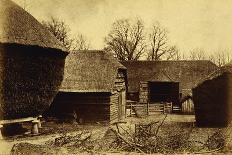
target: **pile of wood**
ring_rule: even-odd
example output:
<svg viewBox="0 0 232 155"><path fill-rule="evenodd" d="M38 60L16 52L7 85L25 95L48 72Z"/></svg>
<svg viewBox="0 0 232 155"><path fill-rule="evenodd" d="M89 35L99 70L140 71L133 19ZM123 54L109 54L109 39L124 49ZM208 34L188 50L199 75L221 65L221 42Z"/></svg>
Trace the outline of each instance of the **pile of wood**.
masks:
<svg viewBox="0 0 232 155"><path fill-rule="evenodd" d="M128 152L151 153L176 154L182 154L183 152L193 154L214 153L221 152L225 151L225 148L231 148L231 132L231 128L217 129L210 130L210 132L206 131L202 132L209 135L202 138L198 133L196 139L193 138L194 132L199 132L199 129L195 128L189 123L179 123L167 124L165 123L166 115L159 121L155 122L143 123L139 123L135 125L135 130L128 128L120 123L115 123L116 126L112 126L106 131L105 135L100 138L93 138L93 133L86 131L77 134L71 135L64 134L57 138L49 142L44 143L47 145L40 145L24 143L17 144L12 148L11 155L20 154L37 154L41 153L48 154L72 154L85 153L96 154L100 152Z"/></svg>
<svg viewBox="0 0 232 155"><path fill-rule="evenodd" d="M80 145L85 141L91 137L91 133L87 131L88 132L82 132L79 134L72 136L70 135L66 135L66 134L62 136L55 139L54 144L56 146L67 146Z"/></svg>
<svg viewBox="0 0 232 155"><path fill-rule="evenodd" d="M189 124L182 124L176 125L178 124L172 124L164 125L166 117L166 115L163 119L158 122L154 122L139 124L135 124L135 132L131 133L130 131L126 130L119 126L117 129L111 128L110 130L115 134L117 138L114 142L113 149L111 146L110 150L115 149L118 151L136 152L145 153L167 153L171 154L176 153L182 153L184 152L200 154L203 153L213 153L221 151L225 148L227 142L231 137L228 136L230 133L225 134L225 130L229 131L229 129L223 129L213 130L212 134L210 132L207 139L201 140L198 139L194 140L191 136L193 133L193 125Z"/></svg>

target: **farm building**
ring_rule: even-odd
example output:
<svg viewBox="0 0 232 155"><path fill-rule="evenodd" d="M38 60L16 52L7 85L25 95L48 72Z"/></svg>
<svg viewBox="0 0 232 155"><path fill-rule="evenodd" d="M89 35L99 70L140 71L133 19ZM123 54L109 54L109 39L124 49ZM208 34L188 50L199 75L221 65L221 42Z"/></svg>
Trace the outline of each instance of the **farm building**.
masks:
<svg viewBox="0 0 232 155"><path fill-rule="evenodd" d="M127 68L128 80L128 93L127 95L129 100L139 101L141 103L151 103L172 102L173 106L182 108L182 111L186 113L193 113L193 109L194 107L192 102L188 100L191 96L192 89L195 84L201 79L205 77L209 74L216 70L218 67L210 61L203 60L193 61L182 60L180 61L126 61L120 62Z"/></svg>
<svg viewBox="0 0 232 155"><path fill-rule="evenodd" d="M65 58L68 54L59 41L47 30L33 17L23 9L10 0L1 0L0 3L0 73L0 120L4 119L14 119L28 117L34 117L42 114L46 110L48 109L53 99L57 94L62 81L65 61Z"/></svg>
<svg viewBox="0 0 232 155"><path fill-rule="evenodd" d="M198 126L216 126L214 127L221 126L226 126L232 119L232 64L228 64L214 72L197 84L197 86L193 88L193 99L195 107L196 122Z"/></svg>
<svg viewBox="0 0 232 155"><path fill-rule="evenodd" d="M54 100L49 112L49 116L54 116L58 118L64 118L69 115L69 116L74 114L74 118L79 121L85 123L92 122L102 122L107 123L120 120L124 118L125 114L126 90L126 68L121 64L110 54L104 51L96 51L77 51L70 53L67 59L65 69L64 79L59 93Z"/></svg>

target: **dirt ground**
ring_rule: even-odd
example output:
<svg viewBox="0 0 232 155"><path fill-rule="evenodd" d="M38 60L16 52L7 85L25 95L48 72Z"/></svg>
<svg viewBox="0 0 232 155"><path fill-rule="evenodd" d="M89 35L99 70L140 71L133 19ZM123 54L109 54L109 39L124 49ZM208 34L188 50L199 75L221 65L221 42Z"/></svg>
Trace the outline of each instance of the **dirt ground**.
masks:
<svg viewBox="0 0 232 155"><path fill-rule="evenodd" d="M9 137L4 137L4 140L0 140L0 155L4 154L5 155L10 154L10 152L14 144L27 142L27 143L43 145L50 141L52 141L61 136L65 134L74 135L86 130L87 130L97 134L94 135L103 136L106 131L108 128L108 126L101 125L97 124L93 125L80 125L76 123L59 123L52 121L47 122L43 121L42 124L42 128L38 131L41 132L37 135L33 135L26 133L23 135L17 135ZM23 126L23 127L28 129L29 132L30 130L30 124L26 122Z"/></svg>
<svg viewBox="0 0 232 155"><path fill-rule="evenodd" d="M50 152L46 154L116 154L131 154L131 152L124 150L131 150L131 146L126 149L118 146L120 144L117 144L117 147L107 146L114 141L111 134L110 138L105 136L108 132L109 126L107 125L96 124L86 125L80 125L76 123L59 123L52 121L42 122L42 128L39 135L34 136L30 134L14 136L10 137L4 137L4 140L0 140L0 155L15 154L20 154L14 150L13 153L11 152L12 148L15 144L23 144L21 150L25 145L27 150L29 148L39 147L40 153L45 155L48 150ZM122 135L126 132L130 133L134 133L135 129L135 124L148 124L154 122L162 122L162 125L159 129L159 139L155 139L155 141L161 141L162 146L162 153L167 154L173 154L173 152L168 152L169 149L175 145L181 146L183 148L198 148L194 150L189 149L185 151L179 149L178 151L182 151L183 154L187 154L190 151L197 153L201 152L205 153L210 152L210 154L214 154L214 149L216 152L219 144L214 142L221 142L221 139L211 140L208 140L220 129L216 128L198 128L194 126L195 119L194 115L179 115L173 114L167 115L164 121L165 114L158 114L143 118L127 117L125 120L126 123L119 124L119 131ZM84 144L79 140L87 138L90 132L92 141L85 144L85 148L79 147ZM190 141L191 147L182 146L182 143L186 143ZM24 124L24 127L30 129L30 124ZM79 143L73 142L77 139L77 135L82 135L78 137ZM227 153L231 153L232 155L231 149L226 149ZM205 150L199 148L208 145ZM114 129L117 130L116 126L110 126ZM210 147L212 148L213 152L206 150L209 149L210 151ZM132 153L138 152L135 148ZM157 127L158 125L153 128L157 131ZM27 151L23 154L30 154ZM90 150L98 150L93 152ZM167 146L166 151L164 148ZM188 135L187 139L185 135ZM79 152L79 149L83 151ZM153 140L152 144L155 142ZM110 147L112 149L107 149ZM231 144L228 147L232 146ZM180 152L176 153L179 154Z"/></svg>

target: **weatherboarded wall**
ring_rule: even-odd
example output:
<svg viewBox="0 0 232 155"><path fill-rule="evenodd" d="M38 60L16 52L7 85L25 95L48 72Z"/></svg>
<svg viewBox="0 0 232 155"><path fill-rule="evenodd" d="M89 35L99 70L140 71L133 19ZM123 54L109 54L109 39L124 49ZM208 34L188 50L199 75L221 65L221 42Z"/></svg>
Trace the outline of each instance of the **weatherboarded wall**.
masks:
<svg viewBox="0 0 232 155"><path fill-rule="evenodd" d="M118 104L119 100L119 93L117 93L113 94L110 98L110 118L111 122L118 121L119 117L119 102Z"/></svg>
<svg viewBox="0 0 232 155"><path fill-rule="evenodd" d="M124 70L121 70L119 69L117 76L115 80L115 84L112 93L113 94L111 98L111 106L112 104L111 113L113 114L114 112L114 116L112 115L112 118L111 120L116 120L117 117L117 120L123 120L125 118L126 112L126 74ZM117 112L117 116L116 118L116 114Z"/></svg>
<svg viewBox="0 0 232 155"><path fill-rule="evenodd" d="M148 86L148 82L141 81L140 83L139 96L139 102L141 103L145 103L149 102L149 98L148 100L149 96L149 94L148 90L149 92L148 88L149 90Z"/></svg>

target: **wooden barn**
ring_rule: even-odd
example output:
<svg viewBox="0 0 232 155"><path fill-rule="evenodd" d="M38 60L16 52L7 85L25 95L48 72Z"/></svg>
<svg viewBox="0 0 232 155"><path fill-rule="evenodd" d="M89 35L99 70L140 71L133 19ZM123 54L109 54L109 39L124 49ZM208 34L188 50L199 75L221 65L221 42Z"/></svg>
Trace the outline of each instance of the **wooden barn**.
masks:
<svg viewBox="0 0 232 155"><path fill-rule="evenodd" d="M173 103L172 107L177 108L182 108L182 113L188 113L192 114L194 111L194 107L191 101L191 95L193 86L198 83L199 80L205 77L217 69L218 67L210 61L202 60L195 61L185 60L179 61L126 61L120 62L127 68L128 84L128 90L127 99L137 101L140 103L150 103L150 106L161 103Z"/></svg>
<svg viewBox="0 0 232 155"><path fill-rule="evenodd" d="M59 93L53 102L49 112L49 116L54 116L61 119L67 118L67 116L70 116L82 123L97 122L108 123L120 120L125 117L126 88L126 68L121 64L110 54L104 51L76 51L69 54L66 61L64 79L62 86Z"/></svg>
<svg viewBox="0 0 232 155"><path fill-rule="evenodd" d="M214 72L200 82L197 86L193 88L193 99L195 107L196 123L199 126L215 127L222 126L227 126L230 121L231 123L232 117L232 64L229 64L225 66Z"/></svg>
<svg viewBox="0 0 232 155"><path fill-rule="evenodd" d="M23 9L10 0L1 0L0 3L0 120L4 119L15 119L27 117L35 117L42 114L46 110L48 109L52 101L57 94L63 78L65 58L68 54L59 41L32 16Z"/></svg>

